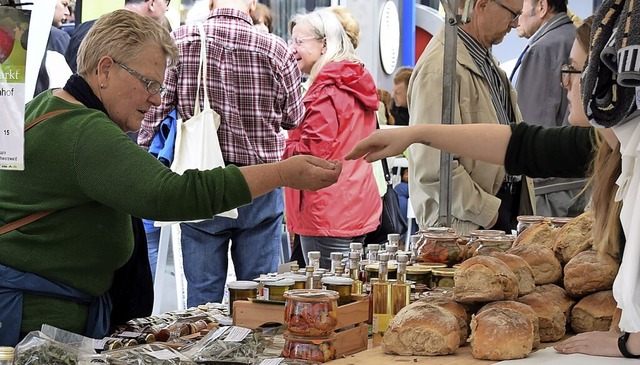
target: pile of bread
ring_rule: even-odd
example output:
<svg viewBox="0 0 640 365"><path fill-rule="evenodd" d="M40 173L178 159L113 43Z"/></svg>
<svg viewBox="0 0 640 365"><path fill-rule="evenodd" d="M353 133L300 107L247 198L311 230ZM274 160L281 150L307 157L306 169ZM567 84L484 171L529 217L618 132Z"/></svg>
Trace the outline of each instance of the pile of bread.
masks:
<svg viewBox="0 0 640 365"><path fill-rule="evenodd" d="M454 274L455 285L452 291L428 296L402 309L391 321L383 339L383 351L390 354L409 355L445 355L454 353L458 347L470 343L472 355L477 359L500 360L524 358L542 343L561 340L568 329L576 333L598 330L603 331L611 327L616 305L611 290L619 265L617 260L608 256L601 256L592 248L591 229L592 216L586 212L559 228L552 227L547 221L529 227L518 236L513 247L506 252L497 252L473 257L463 262Z"/></svg>

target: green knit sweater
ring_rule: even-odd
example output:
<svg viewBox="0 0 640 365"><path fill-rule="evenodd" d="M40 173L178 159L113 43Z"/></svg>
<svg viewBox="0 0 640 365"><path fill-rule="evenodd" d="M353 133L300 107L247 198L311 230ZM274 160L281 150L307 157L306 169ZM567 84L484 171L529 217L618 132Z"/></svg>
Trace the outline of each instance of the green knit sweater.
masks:
<svg viewBox="0 0 640 365"><path fill-rule="evenodd" d="M104 113L65 101L52 95L50 91L40 95L27 105L25 120L30 121L49 111L67 109L71 111L53 117L27 131L25 135L25 171L0 171L0 226L38 211L57 210L53 214L0 237L0 263L22 271L35 273L47 279L63 283L95 296L105 293L111 286L114 271L125 263L131 255L133 243L130 215L156 220L185 220L209 218L215 214L251 202L250 190L240 171L234 166L206 171L191 170L179 175L171 171L129 139ZM40 329L41 324L46 323L78 333L83 333L88 308L68 301L26 294L23 306L22 332Z"/></svg>

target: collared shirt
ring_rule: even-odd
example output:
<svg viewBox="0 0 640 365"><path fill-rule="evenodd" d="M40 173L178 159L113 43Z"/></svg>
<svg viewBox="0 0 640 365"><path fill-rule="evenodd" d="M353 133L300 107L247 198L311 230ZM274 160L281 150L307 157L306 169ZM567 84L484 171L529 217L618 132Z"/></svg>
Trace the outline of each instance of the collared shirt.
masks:
<svg viewBox="0 0 640 365"><path fill-rule="evenodd" d="M208 63L207 84L211 106L221 117L221 124L218 133L221 149L226 162L241 165L252 165L280 161L285 145L284 129L293 129L300 123L304 113L301 94L301 75L295 59L285 42L277 36L256 31L248 14L232 9L214 9L209 19L203 23L207 37L206 58ZM192 117L195 101L200 49L200 35L196 25L178 27L172 34L179 51L179 60L176 66L167 69L164 82L167 89L160 106L152 108L146 115L139 134L138 143L146 149L162 121L174 107L178 109L179 115L185 120ZM202 104L203 96L202 90L199 96Z"/></svg>
<svg viewBox="0 0 640 365"><path fill-rule="evenodd" d="M480 43L463 30L459 28L459 34L460 38L469 52L476 65L488 83L493 104L496 110L498 117L499 124L508 124L515 121L515 117L510 100L510 88L504 83L497 70L497 66L494 62L491 56L490 50L481 45Z"/></svg>

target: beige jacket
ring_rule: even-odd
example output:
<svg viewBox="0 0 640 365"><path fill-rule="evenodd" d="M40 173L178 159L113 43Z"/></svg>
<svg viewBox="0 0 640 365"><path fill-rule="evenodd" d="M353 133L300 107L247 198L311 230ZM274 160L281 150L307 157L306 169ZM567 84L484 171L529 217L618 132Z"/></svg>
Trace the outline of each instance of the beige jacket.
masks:
<svg viewBox="0 0 640 365"><path fill-rule="evenodd" d="M467 235L470 230L489 225L498 212L500 200L494 196L499 191L505 175L504 167L459 156L453 156L451 202L452 226L458 234ZM442 97L444 42L444 27L431 41L421 56L413 72L408 89L408 103L410 115L410 125L430 123L439 124L442 120ZM488 85L460 38L458 37L454 120L456 124L489 123L499 123L492 101ZM438 221L440 165L440 151L424 145L414 144L409 149L410 197L419 227L424 228L435 225ZM534 214L533 187L530 179L526 178L520 199L520 214ZM522 117L517 105L516 92L511 86L505 73L499 70L505 85L509 85L511 92L511 101L517 122L522 122Z"/></svg>

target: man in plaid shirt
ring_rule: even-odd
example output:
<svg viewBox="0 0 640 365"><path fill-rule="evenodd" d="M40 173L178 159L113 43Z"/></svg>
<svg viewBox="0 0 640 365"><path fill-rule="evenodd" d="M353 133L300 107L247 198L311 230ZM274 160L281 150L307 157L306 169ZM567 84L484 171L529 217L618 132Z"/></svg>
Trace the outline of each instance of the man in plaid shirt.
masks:
<svg viewBox="0 0 640 365"><path fill-rule="evenodd" d="M301 100L301 75L295 59L282 38L255 30L250 15L255 9L257 0L210 0L211 14L203 24L207 36L206 53L208 65L207 84L211 107L222 117L218 134L225 163L244 166L280 161L285 145L284 129L294 129L302 119L304 110ZM227 253L231 241L231 253L238 280L252 280L261 274L277 271L282 230L283 204L283 191L279 189L254 200L252 204L238 209L239 217L235 219L220 217L198 223L181 223L184 267L188 286L188 306L222 301L228 266ZM180 51L177 66L167 69L165 76L166 91L159 106L152 108L146 115L139 134L138 143L147 149L161 122L173 108L177 108L180 117L186 120L193 116L200 48L200 37L197 25L187 25L177 29L172 34Z"/></svg>

